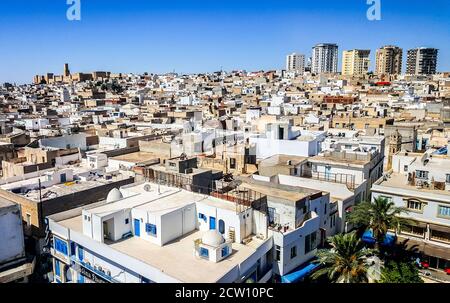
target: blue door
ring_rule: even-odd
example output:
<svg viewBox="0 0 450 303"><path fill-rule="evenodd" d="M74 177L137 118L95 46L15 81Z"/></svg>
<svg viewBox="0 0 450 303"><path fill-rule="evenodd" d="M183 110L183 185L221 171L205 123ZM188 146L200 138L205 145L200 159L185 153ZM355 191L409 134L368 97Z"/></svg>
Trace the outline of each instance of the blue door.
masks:
<svg viewBox="0 0 450 303"><path fill-rule="evenodd" d="M62 174L61 175L61 183L66 183L67 179L66 174L64 173Z"/></svg>
<svg viewBox="0 0 450 303"><path fill-rule="evenodd" d="M140 236L140 220L138 219L134 219L134 232L135 236L141 237Z"/></svg>
<svg viewBox="0 0 450 303"><path fill-rule="evenodd" d="M210 230L212 230L216 229L216 218L214 217L210 217Z"/></svg>

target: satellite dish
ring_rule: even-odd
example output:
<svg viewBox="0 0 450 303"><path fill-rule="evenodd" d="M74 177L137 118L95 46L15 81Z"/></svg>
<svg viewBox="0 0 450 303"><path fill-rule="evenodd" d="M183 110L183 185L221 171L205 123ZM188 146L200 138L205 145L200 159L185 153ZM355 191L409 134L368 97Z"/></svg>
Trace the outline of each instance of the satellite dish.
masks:
<svg viewBox="0 0 450 303"><path fill-rule="evenodd" d="M146 192L150 192L151 191L151 187L150 184L146 184L144 187L144 189Z"/></svg>

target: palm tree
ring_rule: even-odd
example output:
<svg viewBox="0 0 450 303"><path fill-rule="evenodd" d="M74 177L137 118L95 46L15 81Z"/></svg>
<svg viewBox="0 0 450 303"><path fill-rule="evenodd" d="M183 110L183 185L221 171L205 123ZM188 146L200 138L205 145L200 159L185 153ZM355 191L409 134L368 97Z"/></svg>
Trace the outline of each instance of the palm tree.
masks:
<svg viewBox="0 0 450 303"><path fill-rule="evenodd" d="M354 210L349 214L348 219L349 223L359 226L363 228L372 230L375 241L375 247L379 248L383 242L386 235L389 229L397 230L401 226L408 223L409 220L399 217L400 214L408 212L406 208L400 207L396 207L394 203L383 197L378 197L374 199L373 203L368 202L364 202L354 207Z"/></svg>
<svg viewBox="0 0 450 303"><path fill-rule="evenodd" d="M365 283L369 281L367 272L370 265L367 260L367 255L371 254L373 250L365 248L363 242L356 236L355 232L347 234L339 234L327 239L333 249L329 250L319 250L317 254L318 259L317 262L321 264L322 268L315 272L312 276L313 279L318 279L326 275L326 276L331 282L340 283Z"/></svg>

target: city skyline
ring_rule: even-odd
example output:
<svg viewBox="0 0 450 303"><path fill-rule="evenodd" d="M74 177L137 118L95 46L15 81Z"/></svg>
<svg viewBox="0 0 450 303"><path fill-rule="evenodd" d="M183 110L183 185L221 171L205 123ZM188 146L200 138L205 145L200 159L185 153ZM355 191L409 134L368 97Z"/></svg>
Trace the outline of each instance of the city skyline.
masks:
<svg viewBox="0 0 450 303"><path fill-rule="evenodd" d="M382 20L370 21L365 17L368 6L364 0L355 0L338 3L327 1L312 3L304 1L276 3L269 1L239 3L235 0L224 3L210 3L203 1L185 3L178 1L167 4L136 1L132 4L113 1L82 2L82 21L68 21L66 17L67 1L48 1L2 1L0 8L4 13L0 21L0 38L9 45L0 50L3 61L0 73L0 82L30 83L34 75L48 72L61 73L61 65L68 62L73 71L84 72L99 70L128 73L162 73L174 71L181 73L210 72L220 70L271 70L284 68L286 55L294 52L310 58L312 47L319 43L335 43L339 45L338 72L342 65L342 51L354 49L370 49L370 71L375 70L375 54L377 49L385 45L396 45L403 49L403 72L405 72L407 50L421 46L439 48L438 71L450 71L449 46L446 42L450 36L448 13L450 5L447 1L433 1L425 9L420 1L382 1Z"/></svg>

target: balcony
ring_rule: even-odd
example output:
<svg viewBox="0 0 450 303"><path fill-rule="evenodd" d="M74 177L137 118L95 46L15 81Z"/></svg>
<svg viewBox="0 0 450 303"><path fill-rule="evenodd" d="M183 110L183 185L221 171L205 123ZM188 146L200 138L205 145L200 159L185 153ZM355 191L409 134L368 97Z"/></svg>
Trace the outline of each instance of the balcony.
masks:
<svg viewBox="0 0 450 303"><path fill-rule="evenodd" d="M349 190L354 190L356 187L355 181L355 177L354 175L344 174L338 174L322 172L315 172L309 171L311 172L304 172L301 177L314 179L316 180L330 182L334 183L345 184Z"/></svg>
<svg viewBox="0 0 450 303"><path fill-rule="evenodd" d="M288 224L282 225L277 223L269 225L268 229L274 232L274 237L277 237L281 235L287 235L291 233L296 231L302 233L308 234L310 230L318 230L320 226L320 222L319 217L314 211L310 211L305 214L302 219L296 222L296 228L294 229Z"/></svg>

